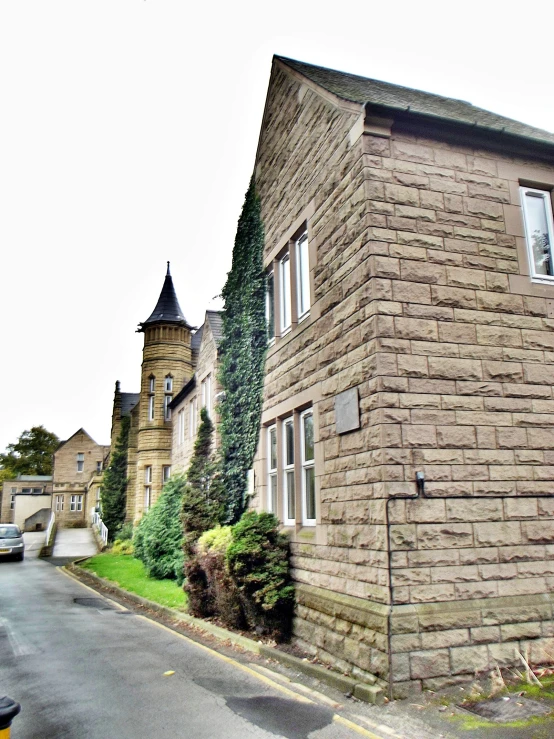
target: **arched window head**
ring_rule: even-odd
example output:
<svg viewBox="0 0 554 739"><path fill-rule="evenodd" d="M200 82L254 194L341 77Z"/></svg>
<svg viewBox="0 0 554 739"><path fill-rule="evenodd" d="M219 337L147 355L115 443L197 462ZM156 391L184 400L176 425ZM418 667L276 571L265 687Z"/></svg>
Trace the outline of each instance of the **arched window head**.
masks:
<svg viewBox="0 0 554 739"><path fill-rule="evenodd" d="M154 393L155 391L155 377L152 373L149 377L149 391L150 393Z"/></svg>

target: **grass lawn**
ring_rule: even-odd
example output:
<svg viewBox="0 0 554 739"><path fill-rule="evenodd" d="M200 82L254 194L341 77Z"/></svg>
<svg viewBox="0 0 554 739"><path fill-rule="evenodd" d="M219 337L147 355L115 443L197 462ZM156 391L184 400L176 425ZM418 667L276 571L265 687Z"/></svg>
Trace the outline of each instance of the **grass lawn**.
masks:
<svg viewBox="0 0 554 739"><path fill-rule="evenodd" d="M187 598L182 588L177 585L175 581L169 580L157 580L149 577L146 573L143 563L132 556L115 554L108 552L94 556L81 564L82 568L93 572L97 575L116 584L122 588L162 605L185 610L187 603Z"/></svg>

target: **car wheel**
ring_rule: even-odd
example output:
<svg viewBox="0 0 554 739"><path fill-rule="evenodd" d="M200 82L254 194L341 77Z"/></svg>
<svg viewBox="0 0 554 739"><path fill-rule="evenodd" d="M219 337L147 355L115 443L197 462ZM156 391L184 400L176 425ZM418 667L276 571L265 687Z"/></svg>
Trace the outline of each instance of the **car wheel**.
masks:
<svg viewBox="0 0 554 739"><path fill-rule="evenodd" d="M24 553L21 553L15 558L19 561L23 561L24 559Z"/></svg>

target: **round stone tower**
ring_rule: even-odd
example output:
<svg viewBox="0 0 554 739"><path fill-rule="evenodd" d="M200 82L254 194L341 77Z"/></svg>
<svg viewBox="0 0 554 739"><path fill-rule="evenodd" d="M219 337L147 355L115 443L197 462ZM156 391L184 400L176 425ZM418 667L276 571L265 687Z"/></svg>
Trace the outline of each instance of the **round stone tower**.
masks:
<svg viewBox="0 0 554 739"><path fill-rule="evenodd" d="M179 305L173 284L168 261L165 279L156 307L148 319L139 325L137 331L144 333L144 340L137 436L135 515L135 521L153 504L159 495L171 467L172 424L170 402L192 375L191 332L192 327L188 324Z"/></svg>

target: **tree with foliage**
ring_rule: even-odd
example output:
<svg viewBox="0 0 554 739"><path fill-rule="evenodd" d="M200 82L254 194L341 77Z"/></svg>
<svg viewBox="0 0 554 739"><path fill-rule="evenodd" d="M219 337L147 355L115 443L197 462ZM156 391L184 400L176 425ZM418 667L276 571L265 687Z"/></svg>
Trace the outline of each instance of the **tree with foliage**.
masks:
<svg viewBox="0 0 554 739"><path fill-rule="evenodd" d="M150 576L157 579L176 579L180 585L184 579L183 566L184 559L183 550L183 533L180 520L180 513L182 504L183 494L186 487L186 477L181 474L173 474L165 485L161 494L154 504L142 518L135 530L133 539L134 551L134 556L141 560Z"/></svg>
<svg viewBox="0 0 554 739"><path fill-rule="evenodd" d="M265 315L266 276L263 267L264 232L260 203L252 177L238 224L233 252L232 265L222 292L224 303L222 340L220 346L221 359L219 379L225 394L219 408L221 421L220 428L221 438L222 474L225 481L227 504L227 521L233 523L239 519L246 506L245 496L248 472L251 468L257 446L261 414L265 356L267 345L267 329Z"/></svg>
<svg viewBox="0 0 554 739"><path fill-rule="evenodd" d="M212 456L214 426L205 407L200 412L200 423L190 464L186 474L187 484L183 494L181 516L184 535L184 552L186 561L194 556L196 543L200 535L220 522L223 516L221 481L217 463Z"/></svg>
<svg viewBox="0 0 554 739"><path fill-rule="evenodd" d="M127 460L130 424L130 417L122 417L121 427L109 465L103 474L100 499L101 503L102 519L108 530L109 541L113 541L124 523L126 511L127 471Z"/></svg>
<svg viewBox="0 0 554 739"><path fill-rule="evenodd" d="M8 475L3 479L11 479L21 474L26 475L52 475L53 463L53 455L60 443L57 436L40 425L24 431L15 443L8 444L6 452L0 455L0 467L2 472Z"/></svg>

